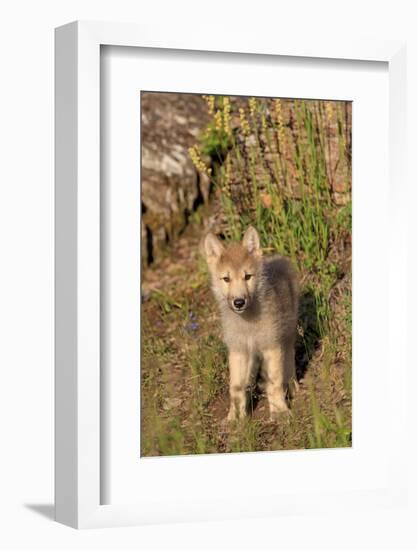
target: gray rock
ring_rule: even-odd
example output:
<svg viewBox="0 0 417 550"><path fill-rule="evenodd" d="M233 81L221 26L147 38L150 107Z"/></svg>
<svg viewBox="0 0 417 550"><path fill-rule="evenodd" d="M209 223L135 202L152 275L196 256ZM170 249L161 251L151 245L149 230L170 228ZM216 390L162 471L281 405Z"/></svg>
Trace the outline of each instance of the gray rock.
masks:
<svg viewBox="0 0 417 550"><path fill-rule="evenodd" d="M149 263L163 251L167 243L175 239L187 224L188 217L199 202L207 201L209 188L208 178L199 175L193 165L188 153L188 148L194 145L201 130L206 126L208 119L206 103L199 95L166 93L143 92L141 98L141 182L142 204L142 256L145 263Z"/></svg>

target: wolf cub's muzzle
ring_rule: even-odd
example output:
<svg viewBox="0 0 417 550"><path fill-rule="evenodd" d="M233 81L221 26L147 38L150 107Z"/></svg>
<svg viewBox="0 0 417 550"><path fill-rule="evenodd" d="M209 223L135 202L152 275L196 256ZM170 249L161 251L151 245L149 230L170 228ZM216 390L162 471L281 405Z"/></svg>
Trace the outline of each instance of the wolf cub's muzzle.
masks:
<svg viewBox="0 0 417 550"><path fill-rule="evenodd" d="M239 313L244 311L247 307L248 303L248 300L244 298L235 298L232 303L234 311Z"/></svg>

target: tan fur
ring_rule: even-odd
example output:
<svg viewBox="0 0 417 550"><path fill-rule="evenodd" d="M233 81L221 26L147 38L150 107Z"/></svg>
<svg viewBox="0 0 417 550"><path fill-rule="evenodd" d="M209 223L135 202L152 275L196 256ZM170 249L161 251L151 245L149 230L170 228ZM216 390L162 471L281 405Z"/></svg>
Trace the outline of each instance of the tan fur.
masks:
<svg viewBox="0 0 417 550"><path fill-rule="evenodd" d="M210 232L204 239L204 249L212 281L212 288L220 309L224 339L229 351L230 389L230 408L228 419L233 420L245 416L247 411L247 389L256 373L256 366L261 362L270 412L271 419L276 420L280 412L288 410L285 398L286 391L290 379L295 376L294 349L298 311L298 286L297 277L288 259L277 255L262 257L258 233L253 227L249 227L245 234L241 243L234 243L226 246ZM236 303L242 307L236 309Z"/></svg>

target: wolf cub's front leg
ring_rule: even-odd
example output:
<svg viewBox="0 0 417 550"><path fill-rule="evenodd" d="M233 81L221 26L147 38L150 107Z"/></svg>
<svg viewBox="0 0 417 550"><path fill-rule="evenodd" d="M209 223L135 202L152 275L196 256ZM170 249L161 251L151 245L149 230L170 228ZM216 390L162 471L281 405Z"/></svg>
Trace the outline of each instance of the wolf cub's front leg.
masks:
<svg viewBox="0 0 417 550"><path fill-rule="evenodd" d="M250 373L250 368L251 360L249 354L245 352L229 351L230 391L230 409L227 417L228 421L232 421L244 418L247 412L247 388L249 383Z"/></svg>
<svg viewBox="0 0 417 550"><path fill-rule="evenodd" d="M287 349L282 345L277 347L263 352L264 368L266 376L266 392L269 404L270 416L271 421L277 420L280 413L288 411L288 406L286 402L285 395L286 387L288 383L288 378L293 375L290 371L294 370L294 366L293 353L291 356L291 349Z"/></svg>

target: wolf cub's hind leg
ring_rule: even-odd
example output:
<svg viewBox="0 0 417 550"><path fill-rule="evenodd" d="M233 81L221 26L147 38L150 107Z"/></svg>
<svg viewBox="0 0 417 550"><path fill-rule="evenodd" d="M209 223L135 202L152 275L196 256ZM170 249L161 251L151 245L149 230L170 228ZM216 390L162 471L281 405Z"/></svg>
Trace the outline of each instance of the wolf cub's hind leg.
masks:
<svg viewBox="0 0 417 550"><path fill-rule="evenodd" d="M247 388L250 380L251 364L251 358L249 354L244 352L229 351L230 391L230 409L227 418L228 421L232 421L244 418L247 413Z"/></svg>
<svg viewBox="0 0 417 550"><path fill-rule="evenodd" d="M263 365L266 381L266 392L269 405L270 415L270 420L274 421L278 419L280 413L288 411L288 406L285 398L285 394L291 371L294 370L294 364L293 354L291 349L287 349L283 346L281 346L265 351L263 354L264 365Z"/></svg>

